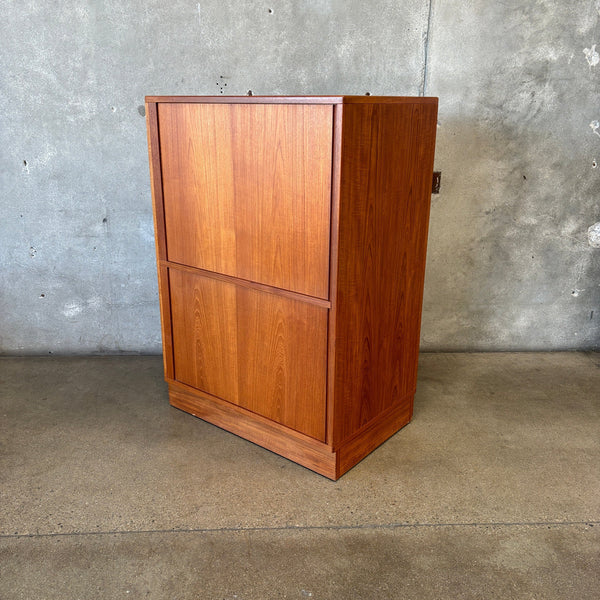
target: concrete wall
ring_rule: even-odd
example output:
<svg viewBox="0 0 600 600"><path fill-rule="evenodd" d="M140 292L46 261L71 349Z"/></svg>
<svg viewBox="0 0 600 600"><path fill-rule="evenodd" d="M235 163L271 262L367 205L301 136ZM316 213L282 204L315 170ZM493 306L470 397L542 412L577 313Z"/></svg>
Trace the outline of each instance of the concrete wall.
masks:
<svg viewBox="0 0 600 600"><path fill-rule="evenodd" d="M342 94L439 95L440 107L436 169L443 171L441 194L433 197L422 340L422 349L533 349L598 348L600 341L600 247L600 234L588 229L600 220L600 149L599 58L592 46L600 43L600 1L523 0L489 1L428 0L184 1L32 1L7 3L0 27L0 191L0 351L5 354L159 352L160 334L143 100L145 94Z"/></svg>

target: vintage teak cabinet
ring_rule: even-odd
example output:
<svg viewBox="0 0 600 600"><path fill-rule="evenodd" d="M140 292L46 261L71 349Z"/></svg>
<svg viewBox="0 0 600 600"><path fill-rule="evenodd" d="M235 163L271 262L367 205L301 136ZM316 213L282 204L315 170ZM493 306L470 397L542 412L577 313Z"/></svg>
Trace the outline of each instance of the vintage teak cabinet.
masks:
<svg viewBox="0 0 600 600"><path fill-rule="evenodd" d="M146 105L157 249L164 360L171 404L335 480L411 420L416 381L418 350L438 99L403 97L220 97L146 97Z"/></svg>

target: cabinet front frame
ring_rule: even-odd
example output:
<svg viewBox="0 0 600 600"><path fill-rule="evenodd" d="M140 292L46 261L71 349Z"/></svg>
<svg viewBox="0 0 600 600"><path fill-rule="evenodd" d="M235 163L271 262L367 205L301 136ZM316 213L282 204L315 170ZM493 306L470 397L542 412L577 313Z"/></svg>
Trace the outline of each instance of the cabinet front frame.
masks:
<svg viewBox="0 0 600 600"><path fill-rule="evenodd" d="M170 384L178 384L175 373L170 283L170 270L175 269L194 272L225 281L232 281L239 285L296 299L328 309L324 334L326 347L324 415L323 433L321 443L330 448L333 437L333 404L332 400L335 362L332 358L335 348L335 318L334 301L336 294L337 233L339 214L339 188L342 105L319 99L309 102L289 102L289 104L330 105L332 112L330 193L328 201L329 221L327 264L328 269L327 284L327 299L242 279L229 275L171 262L168 258L163 187L158 104L171 101L182 102L179 98L165 100L149 97L146 101L146 116L148 131L149 157L154 220L156 237L156 248L165 377ZM290 428L297 437L307 435ZM211 103L209 98L201 98L202 102ZM216 98L222 103L227 103L221 98ZM263 419L259 413L252 413ZM309 440L315 437L306 436Z"/></svg>

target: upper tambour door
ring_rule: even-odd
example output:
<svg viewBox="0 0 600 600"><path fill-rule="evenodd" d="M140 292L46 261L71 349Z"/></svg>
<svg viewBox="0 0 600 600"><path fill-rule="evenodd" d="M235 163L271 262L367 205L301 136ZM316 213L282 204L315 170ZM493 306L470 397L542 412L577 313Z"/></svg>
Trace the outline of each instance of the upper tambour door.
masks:
<svg viewBox="0 0 600 600"><path fill-rule="evenodd" d="M328 298L332 140L333 110L332 105L159 103L158 111L167 253L168 260L322 298Z"/></svg>

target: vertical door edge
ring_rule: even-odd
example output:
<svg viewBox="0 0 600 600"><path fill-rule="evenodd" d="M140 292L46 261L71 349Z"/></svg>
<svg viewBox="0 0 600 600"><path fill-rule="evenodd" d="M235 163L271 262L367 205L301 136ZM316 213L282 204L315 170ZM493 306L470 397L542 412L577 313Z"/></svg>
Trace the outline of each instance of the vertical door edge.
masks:
<svg viewBox="0 0 600 600"><path fill-rule="evenodd" d="M337 288L340 199L341 179L342 129L344 104L333 104L332 158L331 187L330 236L329 254L330 258L329 271L329 299L332 307L328 310L327 371L326 414L326 443L332 448L336 446L335 417L335 359L336 337L336 310Z"/></svg>

